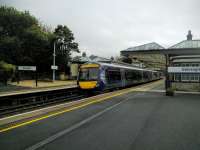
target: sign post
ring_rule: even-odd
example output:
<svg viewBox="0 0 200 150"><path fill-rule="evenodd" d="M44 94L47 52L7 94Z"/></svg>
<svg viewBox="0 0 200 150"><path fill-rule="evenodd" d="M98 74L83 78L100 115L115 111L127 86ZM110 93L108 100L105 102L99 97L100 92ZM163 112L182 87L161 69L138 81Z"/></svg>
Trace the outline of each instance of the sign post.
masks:
<svg viewBox="0 0 200 150"><path fill-rule="evenodd" d="M56 55L55 50L55 43L54 41L54 45L53 58L53 66L55 66L55 59ZM52 79L54 83L55 79L55 69L52 69L52 66L51 68L53 71L53 79Z"/></svg>
<svg viewBox="0 0 200 150"><path fill-rule="evenodd" d="M53 83L55 80L55 72L58 68L58 66L52 65L51 68L53 71Z"/></svg>
<svg viewBox="0 0 200 150"><path fill-rule="evenodd" d="M19 78L20 78L19 75L19 71L34 71L35 73L35 78L36 88L38 85L38 76L36 66L19 66L17 67L18 69L18 84L20 79Z"/></svg>
<svg viewBox="0 0 200 150"><path fill-rule="evenodd" d="M36 87L38 86L38 74L36 70L35 75L36 75L35 79Z"/></svg>

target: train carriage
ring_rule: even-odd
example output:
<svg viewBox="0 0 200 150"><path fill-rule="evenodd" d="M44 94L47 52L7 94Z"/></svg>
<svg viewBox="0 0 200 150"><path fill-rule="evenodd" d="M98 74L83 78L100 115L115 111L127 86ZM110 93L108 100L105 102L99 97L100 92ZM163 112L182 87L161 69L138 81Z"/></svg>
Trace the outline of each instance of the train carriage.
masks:
<svg viewBox="0 0 200 150"><path fill-rule="evenodd" d="M159 72L138 68L130 66L121 65L117 64L97 63L89 63L81 65L81 66L79 70L78 80L77 81L80 88L80 89L87 90L91 90L102 91L110 89L119 88L121 88L141 83L149 82L155 80L160 79L160 75Z"/></svg>

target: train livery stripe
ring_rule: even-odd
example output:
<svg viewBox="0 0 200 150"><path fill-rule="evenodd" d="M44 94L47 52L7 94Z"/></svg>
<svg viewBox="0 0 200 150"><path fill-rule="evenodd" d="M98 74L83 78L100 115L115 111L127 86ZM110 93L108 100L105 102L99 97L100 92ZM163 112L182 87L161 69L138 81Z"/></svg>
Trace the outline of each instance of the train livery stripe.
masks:
<svg viewBox="0 0 200 150"><path fill-rule="evenodd" d="M98 68L99 66L99 64L85 64L80 66L82 67L80 68Z"/></svg>
<svg viewBox="0 0 200 150"><path fill-rule="evenodd" d="M81 81L80 80L79 85L81 88L82 89L92 89L96 87L97 83L97 81Z"/></svg>

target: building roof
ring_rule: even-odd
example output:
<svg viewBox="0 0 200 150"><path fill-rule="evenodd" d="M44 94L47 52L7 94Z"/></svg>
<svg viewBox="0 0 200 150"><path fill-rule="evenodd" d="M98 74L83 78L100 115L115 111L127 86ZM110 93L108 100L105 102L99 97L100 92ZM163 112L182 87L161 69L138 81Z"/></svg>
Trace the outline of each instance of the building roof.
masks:
<svg viewBox="0 0 200 150"><path fill-rule="evenodd" d="M192 36L191 31L189 31L187 36L187 40L185 40L170 47L165 49L165 48L158 44L154 42L138 46L134 47L131 47L127 49L121 51L121 54L125 56L127 56L131 54L139 54L137 53L144 54L162 54L179 55L200 55L200 40L192 40Z"/></svg>
<svg viewBox="0 0 200 150"><path fill-rule="evenodd" d="M155 42L151 42L153 43L149 43L142 45L134 47L131 47L127 49L123 50L124 51L143 51L156 50L160 50L165 49L165 48Z"/></svg>
<svg viewBox="0 0 200 150"><path fill-rule="evenodd" d="M181 42L172 46L169 48L167 49L195 49L200 48L200 40L185 40Z"/></svg>

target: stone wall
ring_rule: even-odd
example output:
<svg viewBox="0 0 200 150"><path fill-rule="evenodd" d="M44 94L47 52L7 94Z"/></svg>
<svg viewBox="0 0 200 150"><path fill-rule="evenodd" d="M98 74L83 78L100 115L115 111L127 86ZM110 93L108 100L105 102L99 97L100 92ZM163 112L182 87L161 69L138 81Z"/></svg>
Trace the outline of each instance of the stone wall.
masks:
<svg viewBox="0 0 200 150"><path fill-rule="evenodd" d="M160 68L164 69L165 67L165 56L160 54L133 54L129 56L131 58L136 61L138 60L139 61L144 63L146 67L147 66L149 68Z"/></svg>
<svg viewBox="0 0 200 150"><path fill-rule="evenodd" d="M172 83L172 88L178 91L189 91L200 92L200 83Z"/></svg>

